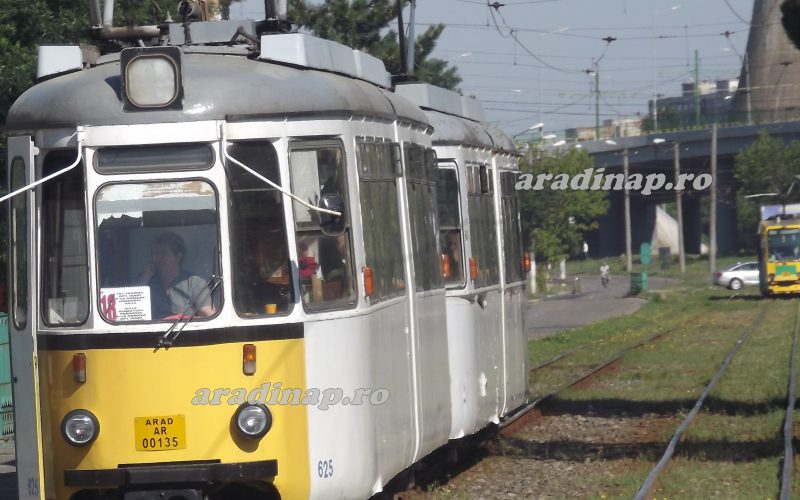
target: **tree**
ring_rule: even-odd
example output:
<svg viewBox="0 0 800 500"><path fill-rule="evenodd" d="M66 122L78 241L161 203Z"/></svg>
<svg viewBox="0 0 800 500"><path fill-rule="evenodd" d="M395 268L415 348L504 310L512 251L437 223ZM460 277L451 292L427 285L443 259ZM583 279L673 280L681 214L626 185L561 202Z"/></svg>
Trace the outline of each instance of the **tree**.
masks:
<svg viewBox="0 0 800 500"><path fill-rule="evenodd" d="M314 7L309 6L306 0L290 0L289 18L302 27L311 30L316 36L335 41L366 52L382 60L391 74L398 75L402 73L398 35L393 29L381 34L396 17L395 0L327 0L321 5ZM444 29L444 25L438 24L429 27L415 39L415 73L420 80L446 88L455 90L461 81L456 69L443 60L429 57L435 46L437 40Z"/></svg>
<svg viewBox="0 0 800 500"><path fill-rule="evenodd" d="M567 152L557 156L545 158L532 164L522 163L522 174L531 174L534 179L540 174L551 174L551 179L541 185L542 189L519 189L524 242L529 248L532 243L537 260L551 262L582 253L583 234L598 227L598 219L607 212L609 205L606 191L562 189L554 182L560 175L565 174L574 180L579 174L592 175L593 161L587 151L572 149ZM523 175L518 183L518 188L525 188Z"/></svg>
<svg viewBox="0 0 800 500"><path fill-rule="evenodd" d="M769 136L767 132L762 130L757 141L739 154L735 160L735 177L743 193L747 195L767 193L774 193L774 203L786 203L800 201L800 181L792 188L797 175L800 175L800 142L791 142L785 145L782 139Z"/></svg>
<svg viewBox="0 0 800 500"><path fill-rule="evenodd" d="M781 5L782 16L781 20L785 31L789 39L793 42L796 47L800 48L800 0L785 0Z"/></svg>
<svg viewBox="0 0 800 500"><path fill-rule="evenodd" d="M769 136L767 132L762 130L757 141L739 154L735 160L735 177L738 189L737 210L738 217L737 224L741 235L755 234L760 217L759 206L766 204L774 205L779 204L795 203L800 201L800 182L797 178L800 173L800 143L794 142L786 144L779 138ZM745 195L766 195L756 198L744 198ZM752 245L752 241L744 239L743 244Z"/></svg>
<svg viewBox="0 0 800 500"><path fill-rule="evenodd" d="M0 0L0 179L0 192L5 192L6 166L6 135L3 131L9 109L15 100L28 88L33 85L36 69L37 46L51 44L72 44L91 41L88 3L84 0ZM117 0L115 11L115 25L152 23L154 3L135 0ZM6 205L0 207L0 276L5 275L6 247Z"/></svg>

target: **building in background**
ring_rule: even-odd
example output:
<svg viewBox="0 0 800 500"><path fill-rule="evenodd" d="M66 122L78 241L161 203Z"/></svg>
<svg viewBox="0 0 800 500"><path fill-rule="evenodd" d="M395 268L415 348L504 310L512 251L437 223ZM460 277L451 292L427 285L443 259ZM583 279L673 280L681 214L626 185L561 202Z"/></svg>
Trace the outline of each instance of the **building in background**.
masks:
<svg viewBox="0 0 800 500"><path fill-rule="evenodd" d="M643 119L637 116L635 117L604 120L600 130L600 135L599 139L609 139L615 137L622 137L637 136L642 134ZM586 126L571 128L565 130L565 140L569 142L589 141L597 139L595 127Z"/></svg>
<svg viewBox="0 0 800 500"><path fill-rule="evenodd" d="M728 79L713 81L701 81L698 87L698 95L695 94L695 82L682 83L682 95L678 97L666 97L648 100L648 109L649 113L644 128L648 131L659 131L686 128L698 125L697 120L697 114L698 104L700 109L699 126L705 126L714 123L725 123L730 121L730 116L733 109L733 101L738 88L739 79Z"/></svg>

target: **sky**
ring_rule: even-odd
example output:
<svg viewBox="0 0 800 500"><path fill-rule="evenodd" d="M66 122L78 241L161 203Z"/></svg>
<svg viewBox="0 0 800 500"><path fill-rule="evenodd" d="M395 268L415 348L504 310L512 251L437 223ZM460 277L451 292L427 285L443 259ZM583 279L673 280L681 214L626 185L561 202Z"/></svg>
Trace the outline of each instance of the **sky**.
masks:
<svg viewBox="0 0 800 500"><path fill-rule="evenodd" d="M679 96L682 82L694 81L695 51L699 54L699 74L701 80L738 78L741 67L740 57L745 50L754 0L502 0L505 5L496 9L488 7L485 0L417 0L416 28L419 33L431 24L440 23L447 25L432 55L448 61L457 68L462 81L458 88L466 95L472 95L482 102L488 120L512 135L544 122L543 134L563 135L565 128L595 125L594 70L599 72L600 103L599 112L601 120L647 115L647 102L655 95ZM247 0L239 9L245 13L262 5L261 0ZM408 7L403 17L408 22ZM238 14L234 5L232 15Z"/></svg>

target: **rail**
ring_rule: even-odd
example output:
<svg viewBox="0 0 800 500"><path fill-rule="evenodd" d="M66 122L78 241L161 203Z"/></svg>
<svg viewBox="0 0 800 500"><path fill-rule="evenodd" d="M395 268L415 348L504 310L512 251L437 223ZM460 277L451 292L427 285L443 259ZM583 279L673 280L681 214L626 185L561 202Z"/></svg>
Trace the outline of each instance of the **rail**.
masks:
<svg viewBox="0 0 800 500"><path fill-rule="evenodd" d="M590 370L567 382L559 386L552 391L538 398L524 406L499 424L498 428L502 430L548 400L552 398L561 392L589 378L620 359L625 355L634 350L646 344L654 341L679 329L673 328L652 335L629 346L619 351L601 363L597 365ZM540 369L559 360L568 355L587 346L579 346L579 347L561 354L534 368L532 371Z"/></svg>
<svg viewBox="0 0 800 500"><path fill-rule="evenodd" d="M633 500L644 500L648 495L658 477L672 457L679 441L702 407L703 403L729 366L740 347L752 334L756 329L756 325L760 324L766 313L766 307L760 313L753 323L746 328L745 332L736 342L727 355L722 364L710 381L706 386L692 409L678 428L674 434L661 458L650 472L635 496Z"/></svg>
<svg viewBox="0 0 800 500"><path fill-rule="evenodd" d="M784 457L782 471L780 497L781 500L788 500L791 496L791 489L793 465L793 457L794 453L792 441L793 433L793 416L796 396L797 348L798 330L800 330L800 302L798 302L798 307L792 344L787 400L786 414L783 428L784 442Z"/></svg>

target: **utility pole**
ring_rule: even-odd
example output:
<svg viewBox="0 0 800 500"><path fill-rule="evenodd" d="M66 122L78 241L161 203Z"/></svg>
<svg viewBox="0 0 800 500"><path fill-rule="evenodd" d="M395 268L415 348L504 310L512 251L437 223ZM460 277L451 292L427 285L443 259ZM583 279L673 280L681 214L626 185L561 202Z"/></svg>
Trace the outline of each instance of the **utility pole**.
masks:
<svg viewBox="0 0 800 500"><path fill-rule="evenodd" d="M751 98L750 77L750 71L749 54L745 50L744 59L746 82L747 85L746 90L746 99L747 121L747 125L753 125L752 118Z"/></svg>
<svg viewBox="0 0 800 500"><path fill-rule="evenodd" d="M711 153L711 174L712 178L710 198L710 203L709 254L709 264L711 273L716 272L717 238L717 230L716 226L717 218L717 142L718 134L717 123L712 124Z"/></svg>
<svg viewBox="0 0 800 500"><path fill-rule="evenodd" d="M600 100L599 77L599 67L595 62L595 82L596 104L595 108L596 122L596 140L601 140L600 127L600 121L599 106Z"/></svg>
<svg viewBox="0 0 800 500"><path fill-rule="evenodd" d="M402 0L397 0L396 7L398 19L398 26L399 48L401 64L401 78L405 78L408 72L406 53L406 48L404 27L403 18L403 11Z"/></svg>
<svg viewBox="0 0 800 500"><path fill-rule="evenodd" d="M409 76L413 76L415 73L415 16L416 0L410 0L410 12L408 25L407 54L407 71Z"/></svg>
<svg viewBox="0 0 800 500"><path fill-rule="evenodd" d="M682 190L676 188L676 201L677 213L678 235L679 265L681 273L685 272L684 232L682 206ZM678 186L680 171L680 144L676 142L673 146L674 152L674 165L675 185Z"/></svg>
<svg viewBox="0 0 800 500"><path fill-rule="evenodd" d="M623 168L625 188L624 191L624 208L626 256L626 270L629 274L632 270L632 247L631 224L630 201L630 193L628 188L629 170L629 161L628 150L626 146L623 151Z"/></svg>
<svg viewBox="0 0 800 500"><path fill-rule="evenodd" d="M699 71L699 51L695 49L695 114L695 125L700 127L701 123L701 103Z"/></svg>

